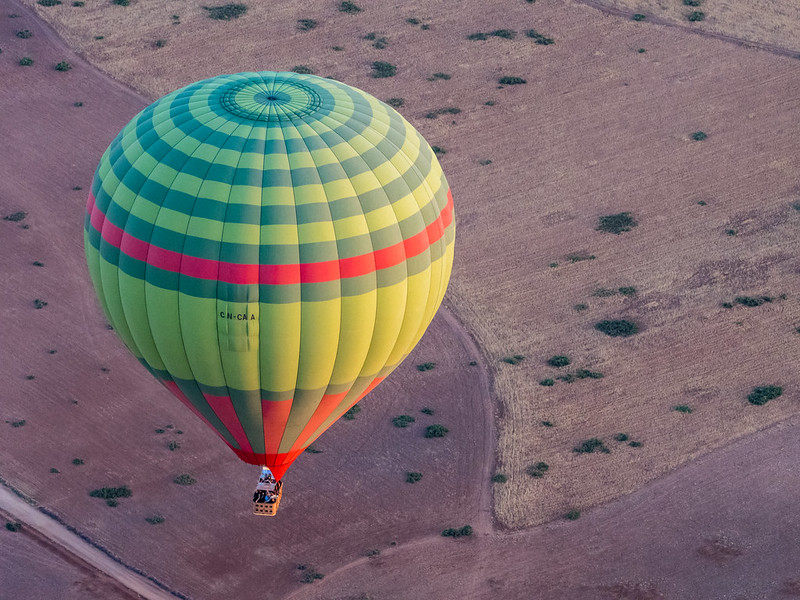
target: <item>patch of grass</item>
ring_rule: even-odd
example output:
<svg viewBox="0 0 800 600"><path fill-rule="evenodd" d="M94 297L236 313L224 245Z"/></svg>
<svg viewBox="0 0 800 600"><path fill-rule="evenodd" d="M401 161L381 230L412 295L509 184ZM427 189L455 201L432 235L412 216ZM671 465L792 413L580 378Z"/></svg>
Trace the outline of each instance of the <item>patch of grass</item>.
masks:
<svg viewBox="0 0 800 600"><path fill-rule="evenodd" d="M473 529L470 525L466 525L458 529L454 528L448 528L442 531L442 536L447 537L459 538L462 537L470 537L473 533Z"/></svg>
<svg viewBox="0 0 800 600"><path fill-rule="evenodd" d="M175 441L170 441L167 446L170 451L174 451L179 450L181 446L179 442Z"/></svg>
<svg viewBox="0 0 800 600"><path fill-rule="evenodd" d="M436 364L435 362L426 362L416 366L416 369L421 372L423 372L431 370L435 368Z"/></svg>
<svg viewBox="0 0 800 600"><path fill-rule="evenodd" d="M637 291L636 287L632 286L626 286L618 288L619 293L625 296L632 296L636 295Z"/></svg>
<svg viewBox="0 0 800 600"><path fill-rule="evenodd" d="M429 112L425 114L425 118L433 119L437 118L439 115L448 114L454 115L462 112L460 108L454 107L443 107Z"/></svg>
<svg viewBox="0 0 800 600"><path fill-rule="evenodd" d="M395 427L402 428L406 428L411 423L415 422L415 417L408 415L400 415L392 418L392 423Z"/></svg>
<svg viewBox="0 0 800 600"><path fill-rule="evenodd" d="M82 0L75 0L72 2L72 6L75 7L81 7L85 6L85 2Z"/></svg>
<svg viewBox="0 0 800 600"><path fill-rule="evenodd" d="M597 297L609 297L617 294L617 291L612 289L606 288L598 288L592 292L592 296Z"/></svg>
<svg viewBox="0 0 800 600"><path fill-rule="evenodd" d="M629 447L638 448L643 446L643 442L635 441L630 441L628 444Z"/></svg>
<svg viewBox="0 0 800 600"><path fill-rule="evenodd" d="M447 152L445 148L435 145L431 146L431 148L436 156L440 156L446 154Z"/></svg>
<svg viewBox="0 0 800 600"><path fill-rule="evenodd" d="M354 420L361 411L361 407L359 404L355 404L342 415L342 418L346 420Z"/></svg>
<svg viewBox="0 0 800 600"><path fill-rule="evenodd" d="M698 7L702 5L703 1L704 0L683 0L683 5L688 6L694 7Z"/></svg>
<svg viewBox="0 0 800 600"><path fill-rule="evenodd" d="M596 255L590 255L583 252L578 252L574 253L569 253L566 257L571 263L575 263L587 260L592 260L596 259Z"/></svg>
<svg viewBox="0 0 800 600"><path fill-rule="evenodd" d="M505 357L501 360L507 364L516 365L521 362L525 359L525 355L517 354L516 355Z"/></svg>
<svg viewBox="0 0 800 600"><path fill-rule="evenodd" d="M428 79L428 81L443 80L447 80L451 79L451 75L446 73L440 72L439 72L432 74Z"/></svg>
<svg viewBox="0 0 800 600"><path fill-rule="evenodd" d="M693 141L701 141L706 140L708 136L705 132L701 131L694 131L690 136Z"/></svg>
<svg viewBox="0 0 800 600"><path fill-rule="evenodd" d="M35 375L28 375L27 374L26 379L30 380L34 380L35 379Z"/></svg>
<svg viewBox="0 0 800 600"><path fill-rule="evenodd" d="M6 421L14 428L18 428L23 426L27 423L25 419L20 419L22 420Z"/></svg>
<svg viewBox="0 0 800 600"><path fill-rule="evenodd" d="M563 367L568 365L572 362L570 360L567 356L561 355L554 355L547 360L547 365L554 367Z"/></svg>
<svg viewBox="0 0 800 600"><path fill-rule="evenodd" d="M173 482L179 485L187 486L195 484L197 481L195 478L188 474L182 474L177 476L173 480Z"/></svg>
<svg viewBox="0 0 800 600"><path fill-rule="evenodd" d="M604 320L595 324L595 329L612 337L629 337L639 332L639 328L636 323L626 320Z"/></svg>
<svg viewBox="0 0 800 600"><path fill-rule="evenodd" d="M59 469L55 468L56 467L51 467L49 471L52 474L58 474L60 473Z"/></svg>
<svg viewBox="0 0 800 600"><path fill-rule="evenodd" d="M19 30L15 33L16 37L23 39L27 39L33 36L33 33L29 30L25 29L23 30Z"/></svg>
<svg viewBox="0 0 800 600"><path fill-rule="evenodd" d="M550 387L555 385L555 380L551 378L546 378L542 380L540 380L539 385L541 386Z"/></svg>
<svg viewBox="0 0 800 600"><path fill-rule="evenodd" d="M484 102L485 107L486 106L493 106L495 105L495 101L491 100Z"/></svg>
<svg viewBox="0 0 800 600"><path fill-rule="evenodd" d="M722 302L721 305L723 308L728 309L729 309L733 308L733 303L729 302Z"/></svg>
<svg viewBox="0 0 800 600"><path fill-rule="evenodd" d="M320 580L324 578L324 575L320 573L311 567L305 567L303 576L301 577L300 582L306 584L313 584L316 580Z"/></svg>
<svg viewBox="0 0 800 600"><path fill-rule="evenodd" d="M573 309L579 312L583 311L588 310L589 307L588 304L582 303L580 303L573 306Z"/></svg>
<svg viewBox="0 0 800 600"><path fill-rule="evenodd" d="M693 11L686 16L688 21L693 22L697 22L705 20L705 13L702 11Z"/></svg>
<svg viewBox="0 0 800 600"><path fill-rule="evenodd" d="M5 216L2 218L7 221L15 222L19 222L25 219L28 213L23 211L18 211Z"/></svg>
<svg viewBox="0 0 800 600"><path fill-rule="evenodd" d="M733 229L729 229L725 231L726 235L730 236L734 236L737 235L737 231Z"/></svg>
<svg viewBox="0 0 800 600"><path fill-rule="evenodd" d="M599 217L599 221L596 230L615 234L631 231L634 227L638 226L638 222L632 217L630 212L624 212L615 214L603 216Z"/></svg>
<svg viewBox="0 0 800 600"><path fill-rule="evenodd" d="M210 19L228 21L240 18L242 16L247 12L248 8L245 4L235 3L212 7L202 7L207 11L207 15Z"/></svg>
<svg viewBox="0 0 800 600"><path fill-rule="evenodd" d="M344 0L339 4L338 11L350 14L355 14L360 12L363 10L353 2L348 0Z"/></svg>
<svg viewBox="0 0 800 600"><path fill-rule="evenodd" d="M70 71L72 67L70 63L66 61L61 61L55 65L54 69L61 72L65 72Z"/></svg>
<svg viewBox="0 0 800 600"><path fill-rule="evenodd" d="M544 427L548 427L549 428L554 427L554 425L551 421L545 420L541 421L540 420L540 425Z"/></svg>
<svg viewBox="0 0 800 600"><path fill-rule="evenodd" d="M126 7L130 5L130 0L111 0L111 3L115 5L122 6Z"/></svg>
<svg viewBox="0 0 800 600"><path fill-rule="evenodd" d="M573 509L564 514L564 519L572 521L574 521L580 518L581 513L578 509Z"/></svg>
<svg viewBox="0 0 800 600"><path fill-rule="evenodd" d="M316 20L312 19L297 19L297 28L301 31L309 31L317 27L318 24Z"/></svg>
<svg viewBox="0 0 800 600"><path fill-rule="evenodd" d="M781 396L783 391L782 387L769 385L771 386L759 386L754 388L747 398L750 403L754 405L764 405L770 400L776 399Z"/></svg>
<svg viewBox="0 0 800 600"><path fill-rule="evenodd" d="M21 523L17 521L13 522L8 522L8 520L5 524L6 529L11 532L16 532L20 531L22 527L22 523Z"/></svg>
<svg viewBox="0 0 800 600"><path fill-rule="evenodd" d="M371 559L372 558L377 558L380 554L380 550L378 549L370 549L364 552L364 556Z"/></svg>
<svg viewBox="0 0 800 600"><path fill-rule="evenodd" d="M512 30L506 29L500 29L492 31L488 35L495 37L499 37L505 39L513 40L516 36L516 32Z"/></svg>
<svg viewBox="0 0 800 600"><path fill-rule="evenodd" d="M549 465L546 463L541 461L527 466L525 470L526 474L533 478L542 478L549 469Z"/></svg>
<svg viewBox="0 0 800 600"><path fill-rule="evenodd" d="M693 410L690 406L686 405L676 405L672 407L673 411L689 414L693 412Z"/></svg>
<svg viewBox="0 0 800 600"><path fill-rule="evenodd" d="M404 106L405 102L404 98L397 97L393 97L386 100L386 104L394 108L399 108L403 106Z"/></svg>
<svg viewBox="0 0 800 600"><path fill-rule="evenodd" d="M30 66L34 64L34 60L30 57L21 57L18 63L21 66Z"/></svg>
<svg viewBox="0 0 800 600"><path fill-rule="evenodd" d="M71 461L73 465L77 466L85 464L83 459L79 458L75 458Z"/></svg>
<svg viewBox="0 0 800 600"><path fill-rule="evenodd" d="M297 65L292 67L291 71L300 74L314 74L314 70L311 66L303 64L304 65Z"/></svg>
<svg viewBox="0 0 800 600"><path fill-rule="evenodd" d="M467 35L467 40L474 41L484 41L488 39L489 35L486 33L481 32L477 32L472 34Z"/></svg>
<svg viewBox="0 0 800 600"><path fill-rule="evenodd" d="M37 4L48 7L55 6L62 4L61 0L37 0Z"/></svg>
<svg viewBox="0 0 800 600"><path fill-rule="evenodd" d="M161 434L165 433L166 430L162 428L158 428L154 430L156 434Z"/></svg>
<svg viewBox="0 0 800 600"><path fill-rule="evenodd" d="M646 19L646 15L645 15L641 13L636 13L630 18L635 21L642 21Z"/></svg>
<svg viewBox="0 0 800 600"><path fill-rule="evenodd" d="M421 480L423 476L423 474L419 472L406 472L406 482L412 484L413 484Z"/></svg>
<svg viewBox="0 0 800 600"><path fill-rule="evenodd" d="M505 474L501 473L497 473L492 477L491 481L494 483L505 483L508 481L508 477Z"/></svg>
<svg viewBox="0 0 800 600"><path fill-rule="evenodd" d="M572 383L576 380L575 376L571 373L567 373L569 374L560 375L556 377L556 379L567 383Z"/></svg>
<svg viewBox="0 0 800 600"><path fill-rule="evenodd" d="M335 51L343 51L344 49L344 47L340 46L334 46L330 48Z"/></svg>
<svg viewBox="0 0 800 600"><path fill-rule="evenodd" d="M739 296L734 299L735 303L748 307L754 307L759 306L765 303L769 303L774 300L772 297L768 296L753 297L745 296Z"/></svg>
<svg viewBox="0 0 800 600"><path fill-rule="evenodd" d="M492 164L493 161L489 159L483 159L479 161L479 165L484 166L486 166Z"/></svg>
<svg viewBox="0 0 800 600"><path fill-rule="evenodd" d="M498 83L502 85L518 85L525 84L528 82L524 78L516 76L504 76L498 79Z"/></svg>
<svg viewBox="0 0 800 600"><path fill-rule="evenodd" d="M304 452L312 454L318 454L323 452L324 451L317 448L312 444L311 443L304 451Z"/></svg>
<svg viewBox="0 0 800 600"><path fill-rule="evenodd" d="M146 522L147 522L152 525L155 525L163 523L165 521L165 517L161 515L153 515L153 516L145 518Z"/></svg>
<svg viewBox="0 0 800 600"><path fill-rule="evenodd" d="M434 414L434 410L430 408L426 407L425 407L421 409L420 412L427 415L432 415Z"/></svg>
<svg viewBox="0 0 800 600"><path fill-rule="evenodd" d="M572 373L576 379L587 379L585 378L594 379L600 379L604 377L603 373L597 372L592 371L588 369L580 369Z"/></svg>
<svg viewBox="0 0 800 600"><path fill-rule="evenodd" d="M536 44L543 45L549 45L554 44L554 39L546 36L540 33L533 29L525 31L526 36L533 39Z"/></svg>
<svg viewBox="0 0 800 600"><path fill-rule="evenodd" d="M424 436L426 438L441 438L445 437L449 430L444 426L440 424L435 424L427 427L426 428Z"/></svg>
<svg viewBox="0 0 800 600"><path fill-rule="evenodd" d="M372 71L371 76L374 78L386 78L394 76L397 72L397 68L394 64L384 61L374 61L371 65Z"/></svg>
<svg viewBox="0 0 800 600"><path fill-rule="evenodd" d="M132 491L126 486L121 486L119 487L106 487L95 489L89 492L89 496L98 498L109 499L126 498L132 496Z"/></svg>
<svg viewBox="0 0 800 600"><path fill-rule="evenodd" d="M411 17L410 17L406 19L406 23L414 25L419 25L421 22L421 20L417 18Z"/></svg>
<svg viewBox="0 0 800 600"><path fill-rule="evenodd" d="M592 438L582 441L579 446L573 448L573 452L581 454L598 452L605 453L609 453L610 451L605 445L603 441L598 438Z"/></svg>

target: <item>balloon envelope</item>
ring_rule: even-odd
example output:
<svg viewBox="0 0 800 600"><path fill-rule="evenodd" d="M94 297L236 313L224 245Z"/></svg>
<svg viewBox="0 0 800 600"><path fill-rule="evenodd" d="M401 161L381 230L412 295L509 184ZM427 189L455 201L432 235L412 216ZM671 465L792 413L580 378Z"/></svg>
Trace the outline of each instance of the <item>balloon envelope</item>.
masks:
<svg viewBox="0 0 800 600"><path fill-rule="evenodd" d="M442 301L451 271L455 230L452 197L436 156L420 134L393 109L364 92L332 80L292 73L261 72L225 75L198 82L163 97L142 111L119 133L100 160L87 204L84 233L86 257L92 280L105 314L129 349L152 374L217 433L244 462L268 466L279 479L295 458L338 418L395 369L420 339Z"/></svg>

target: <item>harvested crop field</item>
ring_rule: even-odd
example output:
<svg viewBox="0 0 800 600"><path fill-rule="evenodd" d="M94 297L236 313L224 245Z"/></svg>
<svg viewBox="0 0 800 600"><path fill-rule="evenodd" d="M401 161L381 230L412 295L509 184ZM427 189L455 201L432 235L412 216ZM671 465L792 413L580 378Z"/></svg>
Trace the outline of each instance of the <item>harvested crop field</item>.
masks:
<svg viewBox="0 0 800 600"><path fill-rule="evenodd" d="M798 411L798 228L800 217L798 118L800 73L797 60L665 26L608 15L576 2L491 5L463 1L446 7L367 5L356 15L339 11L335 2L273 8L256 4L238 20L211 22L200 5L182 2L161 15L144 4L35 7L87 60L151 96L216 72L306 66L386 98L403 98L402 112L442 153L441 160L455 194L459 239L448 303L480 346L482 357L446 310L407 363L366 402L355 421L338 423L290 473L279 519L255 522L247 515L252 469L240 464L128 356L99 314L83 264L80 230L85 190L98 157L113 134L148 101L90 68L14 0L0 0L0 75L12 93L0 97L2 139L10 141L0 163L1 216L26 211L24 220L1 222L4 242L15 250L0 257L6 281L0 300L14 348L3 348L8 384L0 394L5 433L0 440L1 475L125 560L192 598L257 594L267 586L278 597L317 598L412 597L528 597L533 585L546 598L786 597L800 588L800 573L787 561L797 530L791 444ZM86 493L97 486L129 484L134 494L112 509ZM427 405L453 432L443 441L421 437ZM634 322L639 332L611 338L594 327L603 320ZM597 230L602 218L627 213L637 224L617 234ZM761 406L747 401L758 386L781 386L783 394ZM476 528L471 540L441 539L440 530L469 524ZM369 65L377 59L397 64L397 76L373 79ZM496 471L509 479L494 485L497 532L488 513L489 477ZM415 414L413 428L393 428L391 417ZM190 488L171 483L182 472L198 479ZM493 380L495 412L484 387L487 369ZM496 415L499 435L495 465L491 421ZM405 483L406 470L425 473L420 483ZM571 509L584 515L574 524L561 519ZM298 19L314 19L319 25L302 31ZM437 368L421 373L414 365L431 361ZM68 73L53 69L62 60L74 67Z"/></svg>

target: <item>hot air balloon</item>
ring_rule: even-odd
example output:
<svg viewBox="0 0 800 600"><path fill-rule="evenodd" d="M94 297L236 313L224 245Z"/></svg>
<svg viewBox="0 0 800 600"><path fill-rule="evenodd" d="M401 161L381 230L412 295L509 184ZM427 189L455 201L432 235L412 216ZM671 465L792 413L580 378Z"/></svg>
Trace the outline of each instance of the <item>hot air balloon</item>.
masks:
<svg viewBox="0 0 800 600"><path fill-rule="evenodd" d="M94 176L85 214L84 243L90 276L105 316L131 352L156 379L219 435L242 461L263 467L260 483L271 474L270 495L296 457L334 422L394 370L419 341L442 301L451 272L455 231L452 196L434 152L418 132L392 108L364 92L334 80L287 72L252 72L213 77L172 92L147 107L124 127L102 156Z"/></svg>

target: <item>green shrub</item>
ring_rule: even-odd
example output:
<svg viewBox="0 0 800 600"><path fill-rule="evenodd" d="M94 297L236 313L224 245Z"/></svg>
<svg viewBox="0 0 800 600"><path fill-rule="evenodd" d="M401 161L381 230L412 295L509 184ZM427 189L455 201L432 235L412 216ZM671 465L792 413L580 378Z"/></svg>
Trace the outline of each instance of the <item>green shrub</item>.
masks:
<svg viewBox="0 0 800 600"><path fill-rule="evenodd" d="M617 294L617 291L612 289L606 288L598 288L592 292L592 296L597 297L609 297Z"/></svg>
<svg viewBox="0 0 800 600"><path fill-rule="evenodd" d="M533 478L539 478L543 477L545 473L549 470L549 465L546 463L541 461L527 466L525 470L526 474Z"/></svg>
<svg viewBox="0 0 800 600"><path fill-rule="evenodd" d="M633 286L624 286L626 287L622 287L618 288L619 293L625 296L632 296L636 295L637 291L637 289Z"/></svg>
<svg viewBox="0 0 800 600"><path fill-rule="evenodd" d="M441 424L435 424L427 427L424 434L426 438L440 438L445 437L449 430Z"/></svg>
<svg viewBox="0 0 800 600"><path fill-rule="evenodd" d="M705 20L705 13L702 11L693 11L687 15L687 20L691 22L697 22Z"/></svg>
<svg viewBox="0 0 800 600"><path fill-rule="evenodd" d="M456 538L465 537L471 536L473 532L473 527L466 525L459 529L451 528L444 529L441 535L445 537L452 537Z"/></svg>
<svg viewBox="0 0 800 600"><path fill-rule="evenodd" d="M423 476L421 472L406 472L406 482L412 484L413 484L421 480Z"/></svg>
<svg viewBox="0 0 800 600"><path fill-rule="evenodd" d="M500 29L492 31L488 34L494 37L498 37L511 40L516 37L516 32L512 30L504 29Z"/></svg>
<svg viewBox="0 0 800 600"><path fill-rule="evenodd" d="M313 568L308 567L304 567L304 573L300 581L302 583L306 584L310 584L317 580L320 580L324 578L324 575L318 572Z"/></svg>
<svg viewBox="0 0 800 600"><path fill-rule="evenodd" d="M440 80L447 80L451 79L451 75L446 73L438 72L432 75L432 76L428 78L429 81Z"/></svg>
<svg viewBox="0 0 800 600"><path fill-rule="evenodd" d="M6 522L5 526L8 531L13 532L17 532L21 530L22 526L23 525L19 522Z"/></svg>
<svg viewBox="0 0 800 600"><path fill-rule="evenodd" d="M416 368L418 371L423 372L431 370L435 368L436 364L435 362L428 362L417 365Z"/></svg>
<svg viewBox="0 0 800 600"><path fill-rule="evenodd" d="M33 35L31 31L26 29L22 30L19 30L15 33L16 37L23 39L27 39L31 37Z"/></svg>
<svg viewBox="0 0 800 600"><path fill-rule="evenodd" d="M300 74L312 74L315 72L311 66L302 64L304 65L297 65L292 67L291 71Z"/></svg>
<svg viewBox="0 0 800 600"><path fill-rule="evenodd" d="M505 483L508 481L508 477L505 474L501 473L497 473L492 477L491 481L494 483Z"/></svg>
<svg viewBox="0 0 800 600"><path fill-rule="evenodd" d="M541 386L550 387L555 385L555 380L551 378L546 378L542 380L540 380L539 385Z"/></svg>
<svg viewBox="0 0 800 600"><path fill-rule="evenodd" d="M570 360L567 356L561 355L554 355L547 360L547 364L553 367L563 367L568 365L572 362Z"/></svg>
<svg viewBox="0 0 800 600"><path fill-rule="evenodd" d="M583 441L578 447L573 448L573 452L578 453L593 453L596 451L604 453L609 453L610 451L605 445L603 441L597 438L592 438Z"/></svg>
<svg viewBox="0 0 800 600"><path fill-rule="evenodd" d="M580 516L581 515L580 511L576 509L573 509L565 513L564 517L566 520L570 520L572 521L577 520Z"/></svg>
<svg viewBox="0 0 800 600"><path fill-rule="evenodd" d="M686 405L676 405L672 407L674 411L688 414L693 412L693 410L690 406Z"/></svg>
<svg viewBox="0 0 800 600"><path fill-rule="evenodd" d="M130 0L111 0L111 3L115 5L124 6L129 6L130 4Z"/></svg>
<svg viewBox="0 0 800 600"><path fill-rule="evenodd" d="M54 68L58 71L65 72L71 70L72 67L70 63L66 61L62 61L58 63L57 63Z"/></svg>
<svg viewBox="0 0 800 600"><path fill-rule="evenodd" d="M751 404L758 405L764 405L770 400L776 399L782 395L782 387L769 385L771 386L763 386L755 387L752 392L748 396L748 400Z"/></svg>
<svg viewBox="0 0 800 600"><path fill-rule="evenodd" d="M440 156L446 154L447 152L445 148L435 145L431 146L431 148L436 156Z"/></svg>
<svg viewBox="0 0 800 600"><path fill-rule="evenodd" d="M126 486L121 486L119 487L105 487L96 489L89 492L89 496L106 499L126 498L132 496L132 491Z"/></svg>
<svg viewBox="0 0 800 600"><path fill-rule="evenodd" d="M546 427L551 428L549 427L554 427L554 425L551 421L545 420L544 420L540 422L540 425Z"/></svg>
<svg viewBox="0 0 800 600"><path fill-rule="evenodd" d="M298 19L297 22L298 23L297 28L301 31L309 31L317 27L318 24L316 20L312 19Z"/></svg>
<svg viewBox="0 0 800 600"><path fill-rule="evenodd" d="M355 14L361 12L362 9L353 2L348 0L345 0L340 3L339 8L338 8L340 12L351 14Z"/></svg>
<svg viewBox="0 0 800 600"><path fill-rule="evenodd" d="M48 7L54 6L62 4L61 0L37 0L37 4Z"/></svg>
<svg viewBox="0 0 800 600"><path fill-rule="evenodd" d="M697 7L701 6L703 2L703 0L683 0L683 4L686 6Z"/></svg>
<svg viewBox="0 0 800 600"><path fill-rule="evenodd" d="M55 468L56 467L51 467L49 471L50 473L54 474L58 474L60 473L59 469Z"/></svg>
<svg viewBox="0 0 800 600"><path fill-rule="evenodd" d="M554 39L543 35L539 33L534 29L530 29L525 32L526 36L534 40L536 44L543 45L549 45L554 44Z"/></svg>
<svg viewBox="0 0 800 600"><path fill-rule="evenodd" d="M399 108L403 106L405 102L404 98L393 97L386 100L386 104L394 108Z"/></svg>
<svg viewBox="0 0 800 600"><path fill-rule="evenodd" d="M646 53L646 49L644 48L640 48L636 51L641 54Z"/></svg>
<svg viewBox="0 0 800 600"><path fill-rule="evenodd" d="M180 443L176 441L170 441L167 446L170 451L174 451L180 449Z"/></svg>
<svg viewBox="0 0 800 600"><path fill-rule="evenodd" d="M387 78L396 75L397 67L390 63L383 61L374 61L371 65L372 71L371 76L374 78Z"/></svg>
<svg viewBox="0 0 800 600"><path fill-rule="evenodd" d="M502 358L502 361L508 364L515 365L519 364L521 362L525 359L525 355L517 354L512 356Z"/></svg>
<svg viewBox="0 0 800 600"><path fill-rule="evenodd" d="M162 524L165 520L164 516L158 515L153 515L153 516L145 518L146 522L147 522L152 525Z"/></svg>
<svg viewBox="0 0 800 600"><path fill-rule="evenodd" d="M734 299L735 303L748 307L754 307L762 305L762 304L772 302L774 298L767 296L755 297L743 296L739 296Z"/></svg>
<svg viewBox="0 0 800 600"><path fill-rule="evenodd" d="M454 107L445 107L426 113L425 117L430 119L434 119L443 114L451 114L453 115L461 113L461 109Z"/></svg>
<svg viewBox="0 0 800 600"><path fill-rule="evenodd" d="M643 445L643 443L638 441L630 441L628 444L628 446L635 448L642 447Z"/></svg>
<svg viewBox="0 0 800 600"><path fill-rule="evenodd" d="M202 7L207 11L207 15L210 19L228 21L235 19L237 19L246 13L248 9L247 5L236 3L235 3L212 7ZM123 1L127 2L129 0L114 0L117 1Z"/></svg>
<svg viewBox="0 0 800 600"><path fill-rule="evenodd" d="M9 422L12 427L14 428L18 428L23 426L27 423L25 419L20 419L22 420L17 420L11 421Z"/></svg>
<svg viewBox="0 0 800 600"><path fill-rule="evenodd" d="M162 428L158 428L153 431L158 434L162 434L166 432L166 430Z"/></svg>
<svg viewBox="0 0 800 600"><path fill-rule="evenodd" d="M637 221L632 217L630 212L623 212L618 214L603 216L599 217L599 222L596 230L616 234L620 234L631 230L638 225Z"/></svg>
<svg viewBox="0 0 800 600"><path fill-rule="evenodd" d="M21 57L18 64L21 66L30 66L34 64L34 60L32 58L28 57Z"/></svg>
<svg viewBox="0 0 800 600"><path fill-rule="evenodd" d="M584 303L580 303L573 306L573 309L579 312L587 310L590 307L586 304Z"/></svg>
<svg viewBox="0 0 800 600"><path fill-rule="evenodd" d="M354 420L358 414L361 410L360 404L355 404L341 416L346 420Z"/></svg>
<svg viewBox="0 0 800 600"><path fill-rule="evenodd" d="M628 337L638 333L639 329L638 325L630 321L624 320L604 320L595 324L595 329L604 333L612 337Z"/></svg>
<svg viewBox="0 0 800 600"><path fill-rule="evenodd" d="M600 379L605 376L601 373L592 371L588 369L579 369L573 373L574 377L578 379L587 379L585 378L594 379Z"/></svg>
<svg viewBox="0 0 800 600"><path fill-rule="evenodd" d="M568 373L562 375L556 376L556 379L567 383L573 383L576 379L573 373Z"/></svg>
<svg viewBox="0 0 800 600"><path fill-rule="evenodd" d="M728 309L729 309L733 308L733 303L729 302L722 302L721 305L723 308Z"/></svg>
<svg viewBox="0 0 800 600"><path fill-rule="evenodd" d="M173 480L173 482L179 485L187 486L195 484L198 481L189 474L183 474L176 476Z"/></svg>
<svg viewBox="0 0 800 600"><path fill-rule="evenodd" d="M487 33L477 32L478 33L469 34L466 39L472 41L482 41L487 40L489 36L488 35Z"/></svg>
<svg viewBox="0 0 800 600"><path fill-rule="evenodd" d="M697 131L692 133L690 137L694 141L700 141L705 140L708 136L705 132L701 131Z"/></svg>
<svg viewBox="0 0 800 600"><path fill-rule="evenodd" d="M421 23L421 20L417 18L411 17L410 17L406 19L406 23L414 25L417 25Z"/></svg>
<svg viewBox="0 0 800 600"><path fill-rule="evenodd" d="M17 211L17 212L6 215L3 219L8 221L15 222L19 222L25 219L28 213L21 211Z"/></svg>
<svg viewBox="0 0 800 600"><path fill-rule="evenodd" d="M154 42L154 47L157 48L162 48L166 46L168 42L164 39L159 39Z"/></svg>
<svg viewBox="0 0 800 600"><path fill-rule="evenodd" d="M81 7L85 6L85 2L82 0L75 0L72 2L72 6L75 7Z"/></svg>
<svg viewBox="0 0 800 600"><path fill-rule="evenodd" d="M405 428L411 423L415 422L415 417L408 415L400 415L393 418L391 423L396 427L401 428Z"/></svg>
<svg viewBox="0 0 800 600"><path fill-rule="evenodd" d="M324 451L317 448L312 444L311 443L304 451L304 452L312 454L316 454L321 453Z"/></svg>
<svg viewBox="0 0 800 600"><path fill-rule="evenodd" d="M420 412L427 415L432 415L434 414L434 410L430 408L426 407L425 407L421 409Z"/></svg>
<svg viewBox="0 0 800 600"><path fill-rule="evenodd" d="M504 85L516 85L525 84L528 82L523 78L515 76L502 76L498 81L499 84Z"/></svg>
<svg viewBox="0 0 800 600"><path fill-rule="evenodd" d="M72 464L77 466L82 465L84 464L84 460L80 458L75 458L72 460Z"/></svg>
<svg viewBox="0 0 800 600"><path fill-rule="evenodd" d="M577 252L568 254L566 258L572 263L574 263L586 260L592 260L596 259L596 255L589 255L584 252Z"/></svg>
<svg viewBox="0 0 800 600"><path fill-rule="evenodd" d="M645 15L641 13L636 13L632 16L632 20L637 21L642 21L646 19L646 15Z"/></svg>

